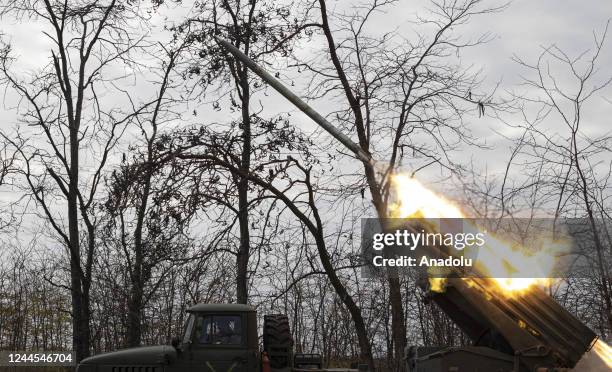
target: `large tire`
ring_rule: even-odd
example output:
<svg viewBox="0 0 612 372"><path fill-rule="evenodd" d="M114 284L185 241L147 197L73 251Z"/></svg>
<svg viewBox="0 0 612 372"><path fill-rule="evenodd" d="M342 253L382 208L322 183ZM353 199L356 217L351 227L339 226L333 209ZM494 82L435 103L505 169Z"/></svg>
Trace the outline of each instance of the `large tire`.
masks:
<svg viewBox="0 0 612 372"><path fill-rule="evenodd" d="M290 330L288 319L286 315L276 314L272 315L264 315L263 340L264 351L266 351L270 360L270 367L277 369L288 368L292 367L293 341Z"/></svg>

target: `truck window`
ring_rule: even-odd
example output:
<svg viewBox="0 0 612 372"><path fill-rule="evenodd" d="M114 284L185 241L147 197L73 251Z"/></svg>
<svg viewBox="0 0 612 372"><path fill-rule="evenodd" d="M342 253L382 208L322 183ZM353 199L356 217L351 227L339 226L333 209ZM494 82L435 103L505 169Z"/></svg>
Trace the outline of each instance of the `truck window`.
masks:
<svg viewBox="0 0 612 372"><path fill-rule="evenodd" d="M195 326L197 342L201 344L211 344L234 345L242 344L242 337L241 316L237 315L205 315L203 316L199 316Z"/></svg>

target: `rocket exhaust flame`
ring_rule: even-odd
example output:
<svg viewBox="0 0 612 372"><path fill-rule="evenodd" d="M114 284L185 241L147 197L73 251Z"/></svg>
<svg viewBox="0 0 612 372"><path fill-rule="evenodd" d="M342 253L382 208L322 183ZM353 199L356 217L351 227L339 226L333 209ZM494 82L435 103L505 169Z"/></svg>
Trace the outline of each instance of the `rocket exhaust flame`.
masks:
<svg viewBox="0 0 612 372"><path fill-rule="evenodd" d="M588 372L607 372L612 371L612 348L601 340L597 340L590 351L589 350L577 364L573 370L577 372L581 371Z"/></svg>
<svg viewBox="0 0 612 372"><path fill-rule="evenodd" d="M504 272L508 275L503 278L492 278L488 280L482 280L467 278L462 278L468 286L481 286L488 287L490 282L495 283L496 290L508 298L513 298L518 295L527 293L533 286L553 284L551 279L545 276L552 272L555 261L555 253L559 253L561 247L554 242L550 242L553 249L542 249L532 254L528 254L518 249L513 249L513 245L495 237L488 239L487 244L482 247L479 252L478 261L481 265L478 269L484 273L495 273ZM390 217L397 218L461 218L466 217L459 208L449 201L423 186L419 181L406 175L399 174L392 177L393 188L396 196L396 202L390 205ZM612 348L603 341L596 339L592 347L580 360L572 371L604 372L612 370ZM430 291L437 292L445 292L447 278L430 277Z"/></svg>
<svg viewBox="0 0 612 372"><path fill-rule="evenodd" d="M497 237L489 235L487 242L484 246L480 247L476 263L477 269L485 275L491 275L495 273L505 273L504 277L493 278L498 287L508 295L525 290L534 285L550 285L552 280L547 278L554 267L555 259L555 254L562 246L550 244L555 250L542 249L534 253L528 253ZM466 217L459 208L449 201L423 186L419 181L406 175L399 174L393 176L392 181L396 197L396 202L390 205L390 217L399 218L462 218ZM442 290L441 280L431 280L432 290Z"/></svg>

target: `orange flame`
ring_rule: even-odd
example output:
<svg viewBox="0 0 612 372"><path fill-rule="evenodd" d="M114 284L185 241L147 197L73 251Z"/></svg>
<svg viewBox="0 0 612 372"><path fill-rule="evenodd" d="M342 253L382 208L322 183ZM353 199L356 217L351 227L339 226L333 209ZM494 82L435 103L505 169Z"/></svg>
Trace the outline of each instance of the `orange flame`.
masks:
<svg viewBox="0 0 612 372"><path fill-rule="evenodd" d="M460 210L447 200L423 186L417 179L400 174L392 176L392 184L397 195L397 202L389 206L390 217L399 218L463 218L464 216Z"/></svg>
<svg viewBox="0 0 612 372"><path fill-rule="evenodd" d="M608 372L612 370L612 348L603 341L598 339L593 346L582 358L577 364L572 371L604 372Z"/></svg>
<svg viewBox="0 0 612 372"><path fill-rule="evenodd" d="M557 244L546 243L547 249L542 249L533 254L527 253L525 249L504 241L500 238L487 234L486 244L479 249L477 264L477 268L486 274L504 273L504 278L494 278L498 287L508 295L525 290L536 284L543 285L549 285L552 281L546 277L552 272L555 261L554 251L561 247ZM424 186L416 179L405 175L399 174L393 176L392 183L393 189L396 195L396 201L389 206L389 216L395 218L461 218L465 217L461 210L443 197L438 195ZM443 290L444 280L431 278L430 282L432 290Z"/></svg>
<svg viewBox="0 0 612 372"><path fill-rule="evenodd" d="M553 268L555 261L555 254L567 248L558 242L547 242L546 249L541 249L533 254L529 254L510 243L488 234L486 244L479 250L478 261L483 266L478 268L489 273L505 272L505 278L493 278L496 285L504 294L511 296L526 290L535 285L551 285L551 279L545 277ZM428 189L414 178L401 174L393 176L392 181L397 201L389 206L389 216L393 218L461 218L465 217L461 210L449 201ZM612 348L602 340L597 340L590 351L582 358L574 370L581 371L603 372L612 370ZM431 277L430 282L430 290L440 292L445 291L446 278ZM474 285L473 281L468 278L464 278L468 285ZM533 278L536 274L541 278Z"/></svg>
<svg viewBox="0 0 612 372"><path fill-rule="evenodd" d="M600 340L598 340L593 347L593 350L600 360L604 362L606 366L612 370L612 348L604 342Z"/></svg>

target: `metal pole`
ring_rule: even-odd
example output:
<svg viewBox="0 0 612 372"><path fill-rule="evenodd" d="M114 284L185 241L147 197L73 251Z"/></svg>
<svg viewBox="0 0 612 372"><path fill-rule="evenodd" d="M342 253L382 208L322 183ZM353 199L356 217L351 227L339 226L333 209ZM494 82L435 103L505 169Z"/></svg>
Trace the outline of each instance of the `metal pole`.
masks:
<svg viewBox="0 0 612 372"><path fill-rule="evenodd" d="M372 157L362 149L358 144L354 142L337 128L326 120L326 119L300 98L292 92L278 80L258 65L246 55L230 43L220 38L214 37L221 45L277 91L286 98L330 134L350 150L362 161L370 166L372 165Z"/></svg>

